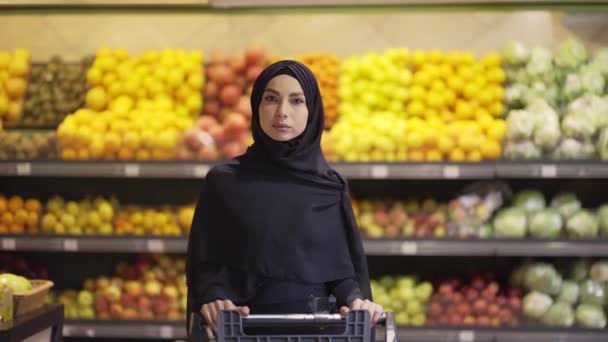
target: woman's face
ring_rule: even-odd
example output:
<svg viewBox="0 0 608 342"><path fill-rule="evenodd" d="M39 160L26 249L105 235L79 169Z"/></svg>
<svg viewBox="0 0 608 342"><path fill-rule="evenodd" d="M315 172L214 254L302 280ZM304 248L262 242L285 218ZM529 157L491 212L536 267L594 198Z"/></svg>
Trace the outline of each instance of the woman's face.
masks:
<svg viewBox="0 0 608 342"><path fill-rule="evenodd" d="M288 141L298 136L303 133L306 127L309 114L304 93L298 80L291 76L287 75L279 75L269 81L264 91L259 107L259 118L261 127L265 134L276 141Z"/></svg>

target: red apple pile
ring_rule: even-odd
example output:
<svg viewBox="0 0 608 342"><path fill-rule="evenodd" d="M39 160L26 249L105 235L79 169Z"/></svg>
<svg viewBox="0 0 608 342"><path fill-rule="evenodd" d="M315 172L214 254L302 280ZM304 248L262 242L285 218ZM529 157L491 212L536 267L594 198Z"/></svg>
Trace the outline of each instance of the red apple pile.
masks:
<svg viewBox="0 0 608 342"><path fill-rule="evenodd" d="M68 290L58 296L58 301L64 304L67 318L76 319L88 319L153 320L181 320L185 319L187 290L185 274L185 259L162 255L148 255L141 255L133 265L122 263L117 265L115 275L111 277L102 276L95 279L86 279L82 291Z"/></svg>
<svg viewBox="0 0 608 342"><path fill-rule="evenodd" d="M433 237L445 237L446 231L447 205L438 203L432 199L427 199L423 201L409 200L405 201L391 200L363 200L354 203L355 210L360 228L365 236L371 238L392 238L402 236Z"/></svg>
<svg viewBox="0 0 608 342"><path fill-rule="evenodd" d="M522 316L522 293L518 288L501 289L492 275L474 275L468 283L463 283L458 279L450 279L439 283L438 290L431 298L428 308L428 323L432 325L471 326L491 326L495 327L508 326L517 326Z"/></svg>

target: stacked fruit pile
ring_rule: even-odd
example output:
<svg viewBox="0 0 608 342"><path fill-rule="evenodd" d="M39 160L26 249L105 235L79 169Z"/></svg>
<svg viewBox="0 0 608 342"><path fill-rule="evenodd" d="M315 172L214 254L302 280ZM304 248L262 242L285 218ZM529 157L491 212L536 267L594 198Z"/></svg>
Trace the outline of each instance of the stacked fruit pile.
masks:
<svg viewBox="0 0 608 342"><path fill-rule="evenodd" d="M93 88L86 94L86 105L88 109L82 109L67 117L58 128L58 137L62 149L61 157L67 159L123 159L160 160L173 158L179 137L186 128L192 126L195 117L199 115L202 105L201 92L205 81L203 71L203 55L199 52L186 53L182 50L149 51L140 56L130 58L124 49L111 50L106 48L99 49L94 62L87 74L87 80Z"/></svg>
<svg viewBox="0 0 608 342"><path fill-rule="evenodd" d="M46 234L95 235L109 235L113 234L113 228L112 223L118 203L115 199L107 199L102 197L92 198L89 197L79 202L75 201L67 201L58 196L54 196L46 203L46 211L42 218L41 226L41 232Z"/></svg>
<svg viewBox="0 0 608 342"><path fill-rule="evenodd" d="M181 217L175 216L173 207L165 206L159 210L137 206L130 205L119 208L114 221L114 234L121 235L136 235L141 236L145 235L164 236L179 236L187 233L189 229L189 225L191 221L191 217L186 209L182 209ZM183 224L189 221L186 225Z"/></svg>
<svg viewBox="0 0 608 342"><path fill-rule="evenodd" d="M177 154L179 159L194 159L211 160L221 157L228 159L235 157L245 152L246 148L251 142L249 127L252 111L250 103L250 95L253 82L266 65L266 53L263 47L256 45L250 45L243 55L227 56L220 50L215 50L207 67L207 75L208 81L204 90L205 105L202 111L203 115L197 123L184 134L180 142Z"/></svg>
<svg viewBox="0 0 608 342"><path fill-rule="evenodd" d="M608 296L606 287L608 283L608 260L591 261L586 259L582 259L564 267L564 271L560 272L551 264L542 262L538 263L525 262L511 274L511 283L528 291L523 300L523 311L530 324L540 324L555 327L570 327L575 325L586 328L606 328L605 310L608 306Z"/></svg>
<svg viewBox="0 0 608 342"><path fill-rule="evenodd" d="M23 99L26 93L27 81L30 70L31 56L29 51L25 49L17 49L11 53L4 51L0 51L0 122L7 127L13 127L21 120L23 112Z"/></svg>
<svg viewBox="0 0 608 342"><path fill-rule="evenodd" d="M38 233L39 229L39 219L41 212L41 203L36 199L25 199L19 196L12 196L7 199L4 195L0 195L0 234L13 234L34 233Z"/></svg>
<svg viewBox="0 0 608 342"><path fill-rule="evenodd" d="M87 71L91 65L92 59L87 57L76 63L66 63L58 56L53 56L48 63L33 65L29 80L26 98L23 109L25 114L19 124L20 127L56 127L69 114L84 106L85 96L88 88L86 77Z"/></svg>
<svg viewBox="0 0 608 342"><path fill-rule="evenodd" d="M340 72L340 59L335 53L309 53L295 56L295 59L308 66L315 75L319 84L320 90L322 96L325 114L325 128L330 129L338 118L338 108L339 102L338 83Z"/></svg>
<svg viewBox="0 0 608 342"><path fill-rule="evenodd" d="M495 281L493 275L489 274L484 276L480 275L472 276L468 284L463 283L458 279L452 279L441 282L438 286L438 292L433 295L428 308L429 324L448 325L487 326L515 326L520 324L522 303L521 296L521 291L515 288L504 289L501 291L500 285Z"/></svg>
<svg viewBox="0 0 608 342"><path fill-rule="evenodd" d="M361 200L354 203L356 210L357 221L364 236L372 238L378 238L383 237L392 238L401 236L436 237L444 237L447 233L446 229L447 207L445 204L438 204L434 199L427 199L423 201L409 200L405 201L387 200Z"/></svg>
<svg viewBox="0 0 608 342"><path fill-rule="evenodd" d="M582 43L572 39L567 39L554 52L539 46L529 49L521 43L511 42L506 46L504 54L506 60L509 85L506 92L506 98L509 108L507 138L504 155L509 159L536 159L543 158L566 159L608 159L608 73L608 49L601 49L594 56L590 56Z"/></svg>
<svg viewBox="0 0 608 342"><path fill-rule="evenodd" d="M384 311L395 313L396 323L400 325L409 325L420 326L425 324L427 320L426 307L429 300L433 292L433 286L428 282L418 282L415 277L409 276L391 277L385 276L377 280L372 280L371 284L375 302L383 306Z"/></svg>
<svg viewBox="0 0 608 342"><path fill-rule="evenodd" d="M40 132L30 133L14 131L0 135L0 160L29 159L56 159L58 154L57 141L55 132Z"/></svg>
<svg viewBox="0 0 608 342"><path fill-rule="evenodd" d="M30 279L49 279L49 273L47 267L43 266L29 264L26 260L19 256L13 253L0 253L0 273L10 273L14 274Z"/></svg>
<svg viewBox="0 0 608 342"><path fill-rule="evenodd" d="M186 301L187 289L185 273L185 260L181 258L153 255L141 255L133 265L122 263L117 266L114 276L110 278L102 276L95 279L84 280L83 289L79 291L68 290L51 297L48 301L62 303L65 307L65 315L67 319L110 319L133 320L144 319L148 320L155 319L183 320L186 314Z"/></svg>

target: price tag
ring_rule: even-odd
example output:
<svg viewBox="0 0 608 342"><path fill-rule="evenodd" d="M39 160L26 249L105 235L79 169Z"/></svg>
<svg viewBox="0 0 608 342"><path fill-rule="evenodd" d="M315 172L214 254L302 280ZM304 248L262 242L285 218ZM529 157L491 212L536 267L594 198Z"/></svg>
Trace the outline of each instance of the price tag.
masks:
<svg viewBox="0 0 608 342"><path fill-rule="evenodd" d="M371 168L371 177L375 179L384 179L388 177L388 166L386 165L372 165Z"/></svg>
<svg viewBox="0 0 608 342"><path fill-rule="evenodd" d="M149 252L156 253L160 253L164 252L165 248L163 240L153 239L151 239L147 241L147 248Z"/></svg>
<svg viewBox="0 0 608 342"><path fill-rule="evenodd" d="M459 178L460 176L460 170L459 166L451 165L445 165L443 169L443 177L447 179L452 179Z"/></svg>
<svg viewBox="0 0 608 342"><path fill-rule="evenodd" d="M458 337L458 341L461 342L474 342L475 340L475 332L470 330L463 330L459 332Z"/></svg>
<svg viewBox="0 0 608 342"><path fill-rule="evenodd" d="M140 176L140 166L137 164L126 164L124 169L124 173L126 177L136 177Z"/></svg>
<svg viewBox="0 0 608 342"><path fill-rule="evenodd" d="M407 242L402 242L400 248L401 254L406 255L416 255L417 253L417 244L416 242L406 241Z"/></svg>
<svg viewBox="0 0 608 342"><path fill-rule="evenodd" d="M79 248L78 245L78 241L75 239L64 239L63 242L63 247L64 251L71 252L77 252Z"/></svg>
<svg viewBox="0 0 608 342"><path fill-rule="evenodd" d="M552 165L548 164L550 165L541 165L541 177L546 178L555 178L557 175L557 169L556 165Z"/></svg>
<svg viewBox="0 0 608 342"><path fill-rule="evenodd" d="M90 328L87 328L85 331L85 335L88 337L95 337L96 333L94 329Z"/></svg>
<svg viewBox="0 0 608 342"><path fill-rule="evenodd" d="M165 325L161 326L160 327L160 337L166 339L172 339L174 336L174 331L173 327Z"/></svg>
<svg viewBox="0 0 608 342"><path fill-rule="evenodd" d="M18 176L27 176L31 175L31 164L28 162L24 163L18 163L16 166L16 172Z"/></svg>
<svg viewBox="0 0 608 342"><path fill-rule="evenodd" d="M16 250L16 240L13 238L3 238L2 241L2 250L9 250L13 251Z"/></svg>
<svg viewBox="0 0 608 342"><path fill-rule="evenodd" d="M208 165L195 165L193 169L193 173L196 178L202 178L206 177L207 173L209 172L210 168Z"/></svg>

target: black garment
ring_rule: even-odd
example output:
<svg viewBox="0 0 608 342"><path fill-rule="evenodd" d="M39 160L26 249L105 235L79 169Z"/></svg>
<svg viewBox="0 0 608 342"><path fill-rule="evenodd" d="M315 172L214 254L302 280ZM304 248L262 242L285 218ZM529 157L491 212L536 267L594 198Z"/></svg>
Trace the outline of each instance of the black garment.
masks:
<svg viewBox="0 0 608 342"><path fill-rule="evenodd" d="M270 66L261 73L254 85L251 100L253 112L251 125L254 142L244 155L229 163L215 167L209 172L198 202L189 239L187 265L189 311L198 312L202 304L218 299L230 299L238 305L250 303L266 280L310 284L329 284L331 291L343 291L339 302L358 297L372 299L366 260L350 202L347 184L325 161L320 146L324 113L317 83L311 71L302 64L292 61L281 61ZM287 74L299 80L304 92L309 113L307 126L302 135L287 143L274 141L264 133L260 126L258 109L267 83L280 74Z"/></svg>

